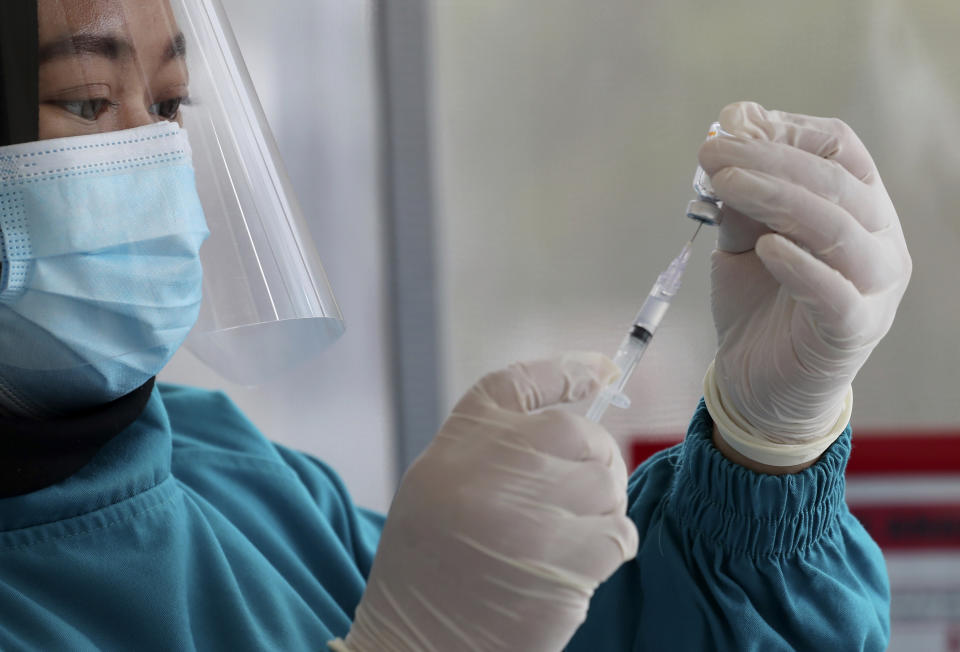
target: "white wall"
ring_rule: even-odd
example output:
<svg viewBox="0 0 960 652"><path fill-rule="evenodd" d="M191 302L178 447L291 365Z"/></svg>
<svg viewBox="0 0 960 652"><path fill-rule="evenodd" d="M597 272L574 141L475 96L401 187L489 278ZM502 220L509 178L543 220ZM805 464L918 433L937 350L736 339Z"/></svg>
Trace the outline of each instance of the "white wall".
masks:
<svg viewBox="0 0 960 652"><path fill-rule="evenodd" d="M385 511L394 490L393 414L385 324L386 316L382 220L380 216L378 166L379 145L372 1L285 0L280 5L256 0L224 0L240 45L347 324L346 334L327 352L285 377L255 389L226 384L183 349L160 376L163 380L224 389L269 438L319 456L340 472L357 503Z"/></svg>
<svg viewBox="0 0 960 652"><path fill-rule="evenodd" d="M437 2L433 2L438 188L441 239L447 406L482 372L510 361L574 347L613 352L653 280L693 231L694 224L683 216L699 146L709 124L727 102L752 98L771 108L843 118L857 130L873 154L901 216L915 264L914 277L895 326L855 382L855 424L862 427L960 425L960 402L956 398L960 351L956 336L960 318L956 281L960 276L960 197L955 189L960 157L952 131L960 116L960 44L955 37L960 5L927 0L777 3L753 0L706 4L693 0L605 0L601 3L561 0ZM616 435L684 431L716 345L709 305L708 255L716 235L706 228L696 246L683 289L627 390L635 404L629 412L613 411L606 422Z"/></svg>

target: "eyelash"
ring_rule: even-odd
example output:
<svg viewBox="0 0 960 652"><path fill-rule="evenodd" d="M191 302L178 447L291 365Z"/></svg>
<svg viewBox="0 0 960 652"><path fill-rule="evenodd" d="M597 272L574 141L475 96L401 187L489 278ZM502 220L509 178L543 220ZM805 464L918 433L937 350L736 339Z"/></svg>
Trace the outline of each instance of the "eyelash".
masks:
<svg viewBox="0 0 960 652"><path fill-rule="evenodd" d="M116 108L120 105L106 99L98 98L97 99L77 100L72 100L57 102L57 104L66 111L70 113L86 120L93 121L97 119L109 108Z"/></svg>
<svg viewBox="0 0 960 652"><path fill-rule="evenodd" d="M184 96L172 98L155 103L148 108L149 112L162 117L167 120L174 120L178 114L182 106L189 105L189 98ZM167 110L162 112L161 109L164 105L173 105L167 107Z"/></svg>
<svg viewBox="0 0 960 652"><path fill-rule="evenodd" d="M75 100L56 102L59 106L68 112L81 118L92 122L96 120L108 109L115 109L119 107L119 103L114 102L101 98L95 99ZM148 112L168 120L174 120L178 114L182 106L189 105L190 101L187 96L170 98L153 104L148 108Z"/></svg>

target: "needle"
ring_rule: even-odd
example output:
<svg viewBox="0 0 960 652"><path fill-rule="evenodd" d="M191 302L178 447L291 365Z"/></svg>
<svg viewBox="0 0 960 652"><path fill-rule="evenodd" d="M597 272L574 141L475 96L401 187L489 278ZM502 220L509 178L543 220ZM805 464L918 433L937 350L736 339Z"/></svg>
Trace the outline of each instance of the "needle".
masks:
<svg viewBox="0 0 960 652"><path fill-rule="evenodd" d="M704 222L703 221L699 221L699 223L692 237L690 238L689 243L692 244L692 243L700 231L704 224Z"/></svg>

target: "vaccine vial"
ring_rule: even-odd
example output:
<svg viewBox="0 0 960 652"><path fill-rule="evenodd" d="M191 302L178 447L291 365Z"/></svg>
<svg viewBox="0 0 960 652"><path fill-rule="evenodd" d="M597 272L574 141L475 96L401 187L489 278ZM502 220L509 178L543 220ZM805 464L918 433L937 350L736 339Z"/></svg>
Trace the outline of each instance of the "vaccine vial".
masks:
<svg viewBox="0 0 960 652"><path fill-rule="evenodd" d="M714 226L720 225L722 202L716 196L709 177L703 169L698 164L693 179L693 189L697 197L688 203L686 214L689 218ZM722 130L718 121L710 125L706 139L709 140L720 135L730 135Z"/></svg>

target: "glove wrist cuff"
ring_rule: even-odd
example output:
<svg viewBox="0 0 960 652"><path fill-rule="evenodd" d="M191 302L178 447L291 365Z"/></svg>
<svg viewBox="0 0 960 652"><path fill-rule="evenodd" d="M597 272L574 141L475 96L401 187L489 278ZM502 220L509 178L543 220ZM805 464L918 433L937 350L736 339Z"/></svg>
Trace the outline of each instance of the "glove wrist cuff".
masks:
<svg viewBox="0 0 960 652"><path fill-rule="evenodd" d="M775 443L765 436L762 431L751 426L730 402L724 402L715 379L715 363L711 362L704 379L704 397L706 406L719 434L730 447L746 457L762 464L781 467L800 465L817 459L844 431L848 425L852 410L852 387L847 391L839 417L824 435L806 440L800 444Z"/></svg>

